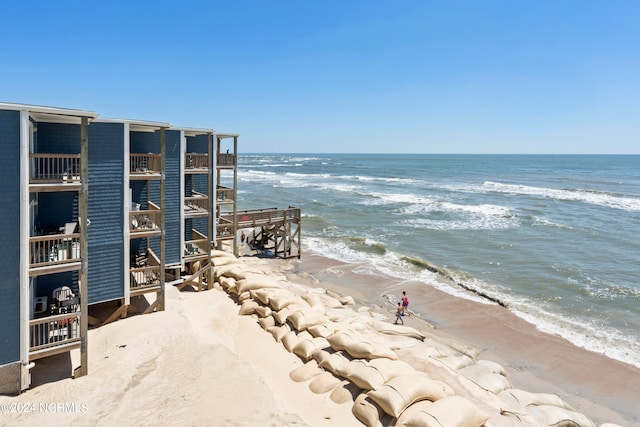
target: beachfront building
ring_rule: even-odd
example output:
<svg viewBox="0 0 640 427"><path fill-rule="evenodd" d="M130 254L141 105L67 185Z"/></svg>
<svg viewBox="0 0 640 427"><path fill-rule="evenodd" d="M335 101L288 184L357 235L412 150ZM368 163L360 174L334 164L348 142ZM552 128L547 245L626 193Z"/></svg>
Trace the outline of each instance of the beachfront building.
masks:
<svg viewBox="0 0 640 427"><path fill-rule="evenodd" d="M237 212L237 152L238 134L225 134L219 133L215 135L215 148L216 152L215 173L216 196L215 211L216 222L215 227L215 248L222 249L225 243L230 244L235 255L238 256L238 251L237 238L236 234L238 229Z"/></svg>
<svg viewBox="0 0 640 427"><path fill-rule="evenodd" d="M0 288L3 296L0 302L0 394L12 394L27 389L31 383L30 370L39 358L80 350L80 364L73 376L87 374L87 329L136 313L164 310L165 279L212 287L211 248L231 243L237 255L236 232L237 134L218 134L212 129L172 128L169 123L134 120L98 118L95 112L18 104L0 103L0 127L1 167L5 196L0 213L5 222Z"/></svg>
<svg viewBox="0 0 640 427"><path fill-rule="evenodd" d="M193 285L199 290L210 288L213 282L211 276L211 244L214 234L214 225L215 199L212 195L214 186L214 178L212 165L215 160L215 152L213 148L214 130L210 129L188 129L184 128L179 130L181 143L180 218L179 230L180 237L181 267L175 277L180 277L179 273L183 271L189 274L178 287Z"/></svg>
<svg viewBox="0 0 640 427"><path fill-rule="evenodd" d="M89 121L98 117L95 112L17 104L0 103L0 144L2 151L0 170L4 199L0 207L0 216L3 220L2 268L0 268L0 324L0 393L16 393L30 386L30 371L34 361L40 358L73 350L80 350L80 365L73 374L78 377L87 373L87 355L88 201L88 143Z"/></svg>
<svg viewBox="0 0 640 427"><path fill-rule="evenodd" d="M230 243L237 256L237 244L235 239L236 223L233 219L236 213L237 155L237 134L220 134L212 130L200 129L181 129L184 155L182 190L183 200L183 254L182 271L186 271L188 276L182 278L182 282L178 285L180 289L187 285L195 286L199 291L205 288L210 289L213 283L211 265L211 248L222 248L225 242Z"/></svg>
<svg viewBox="0 0 640 427"><path fill-rule="evenodd" d="M92 311L97 312L96 307L101 307L100 314L107 313L100 318L92 316L88 319L92 325L108 323L120 317L126 317L128 312L140 310L133 306L131 300L145 295L141 311L146 313L164 309L164 258L165 240L164 231L166 196L165 162L167 149L176 138L167 134L168 123L117 119L97 119L89 125L90 148L89 153L89 222L88 250L89 256L88 302L92 307ZM177 175L177 168L172 162L173 174ZM168 151L180 149L174 146Z"/></svg>

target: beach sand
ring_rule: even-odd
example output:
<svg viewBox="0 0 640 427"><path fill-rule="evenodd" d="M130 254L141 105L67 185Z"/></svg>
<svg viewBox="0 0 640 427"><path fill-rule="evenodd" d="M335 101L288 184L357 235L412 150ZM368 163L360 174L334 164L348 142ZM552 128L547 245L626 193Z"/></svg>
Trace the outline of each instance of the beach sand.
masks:
<svg viewBox="0 0 640 427"><path fill-rule="evenodd" d="M288 351L257 323L255 316L241 316L235 299L220 289L197 292L166 287L166 311L130 317L89 331L89 375L78 379L68 378L76 363L74 352L38 361L32 372L34 387L17 397L0 396L2 411L0 425L106 425L123 424L127 425L296 426L329 426L362 425L352 414L353 400L338 404L326 393L311 392L309 381L294 382L289 374L305 365L301 358ZM497 305L481 304L454 297L416 283L394 283L384 278L377 279L352 273L353 266L309 255L300 260L271 260L242 256L242 263L258 267L276 276L285 276L288 283L315 290L330 289L355 298L354 310L366 305L382 319L393 321L394 306L403 290L407 290L414 315L405 317L405 324L427 335L477 348L476 358L497 362L505 368L506 378L512 387L534 392L553 393L598 424L611 423L628 426L640 426L639 410L636 405L640 394L640 370L578 348L559 338L543 334ZM460 390L460 380L432 367L433 374L452 379L452 386ZM417 363L408 347L397 352L401 358ZM482 404L480 394L470 397Z"/></svg>

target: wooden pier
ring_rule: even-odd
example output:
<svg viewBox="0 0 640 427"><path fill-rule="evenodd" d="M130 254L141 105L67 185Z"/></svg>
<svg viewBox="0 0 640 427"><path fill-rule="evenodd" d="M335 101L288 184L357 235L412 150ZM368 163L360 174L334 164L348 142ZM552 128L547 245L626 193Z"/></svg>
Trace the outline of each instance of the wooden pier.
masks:
<svg viewBox="0 0 640 427"><path fill-rule="evenodd" d="M233 214L221 214L220 223L234 224L234 230L250 230L246 236L247 243L254 249L269 253L276 257L287 258L301 257L300 245L301 239L301 208L289 207L285 209L272 208L238 211L234 218Z"/></svg>

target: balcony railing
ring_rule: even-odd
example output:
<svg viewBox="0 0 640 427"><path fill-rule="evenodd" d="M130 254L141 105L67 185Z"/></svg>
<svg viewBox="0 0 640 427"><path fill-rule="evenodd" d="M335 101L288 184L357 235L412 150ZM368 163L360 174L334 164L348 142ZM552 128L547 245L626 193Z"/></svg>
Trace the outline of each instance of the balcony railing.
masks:
<svg viewBox="0 0 640 427"><path fill-rule="evenodd" d="M153 153L130 153L130 174L161 174L161 155Z"/></svg>
<svg viewBox="0 0 640 427"><path fill-rule="evenodd" d="M208 256L210 249L210 244L206 238L202 239L185 241L185 245L184 252L185 257L197 257Z"/></svg>
<svg viewBox="0 0 640 427"><path fill-rule="evenodd" d="M67 347L75 343L80 344L80 327L79 322L81 313L78 305L67 311L61 310L57 310L59 314L55 314L48 316L35 319L29 321L30 337L30 355L33 356L38 353L51 352L57 347Z"/></svg>
<svg viewBox="0 0 640 427"><path fill-rule="evenodd" d="M236 156L235 154L223 153L219 153L217 157L217 166L226 166L231 167L235 165L235 160Z"/></svg>
<svg viewBox="0 0 640 427"><path fill-rule="evenodd" d="M147 210L133 211L129 212L129 216L130 230L131 234L141 234L160 231L160 225L161 213L158 206L150 202L148 206L152 209Z"/></svg>
<svg viewBox="0 0 640 427"><path fill-rule="evenodd" d="M233 203L234 199L234 190L235 189L226 187L220 186L218 186L216 190L216 196L217 202L222 203Z"/></svg>
<svg viewBox="0 0 640 427"><path fill-rule="evenodd" d="M130 271L130 287L132 294L137 293L143 293L160 287L160 271L161 269L159 260L153 251L149 247L144 255L136 256L129 271Z"/></svg>
<svg viewBox="0 0 640 427"><path fill-rule="evenodd" d="M209 200L207 196L201 195L191 196L185 197L184 213L188 215L203 214L207 214L209 207Z"/></svg>
<svg viewBox="0 0 640 427"><path fill-rule="evenodd" d="M31 161L30 176L30 181L36 183L80 182L80 154L61 154L39 153L31 153L29 156Z"/></svg>
<svg viewBox="0 0 640 427"><path fill-rule="evenodd" d="M72 234L62 234L39 236L29 238L30 246L30 268L49 266L65 263L77 262L81 260L80 247L80 233L74 233Z"/></svg>
<svg viewBox="0 0 640 427"><path fill-rule="evenodd" d="M208 170L209 164L208 154L196 153L186 153L185 158L185 170L194 169L203 169Z"/></svg>

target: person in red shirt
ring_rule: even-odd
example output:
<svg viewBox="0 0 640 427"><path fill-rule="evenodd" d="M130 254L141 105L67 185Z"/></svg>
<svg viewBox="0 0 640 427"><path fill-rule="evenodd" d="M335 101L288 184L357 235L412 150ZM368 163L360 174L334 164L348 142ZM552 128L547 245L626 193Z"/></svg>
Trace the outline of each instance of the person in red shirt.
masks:
<svg viewBox="0 0 640 427"><path fill-rule="evenodd" d="M402 311L403 315L409 314L408 313L408 308L409 302L408 297L405 290L404 292L403 290L402 305Z"/></svg>

